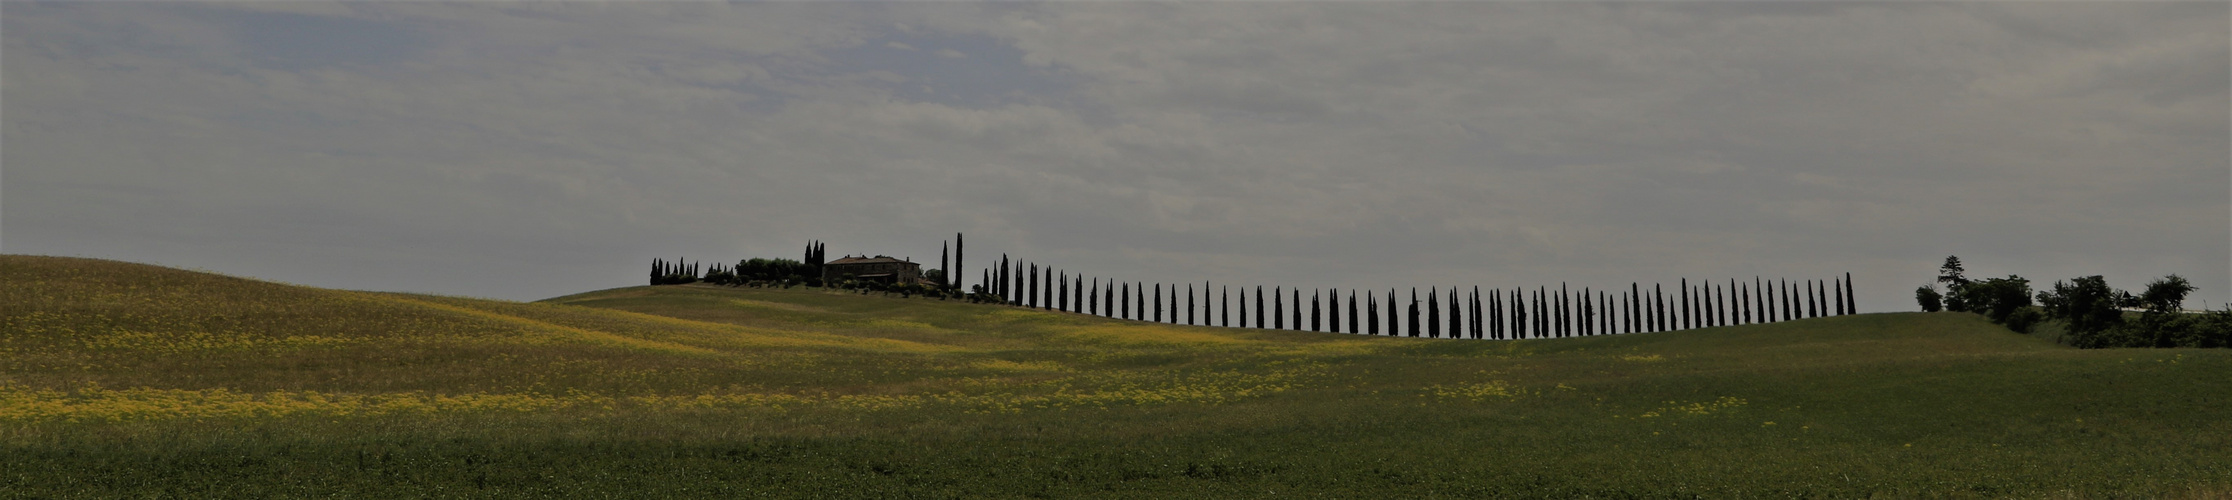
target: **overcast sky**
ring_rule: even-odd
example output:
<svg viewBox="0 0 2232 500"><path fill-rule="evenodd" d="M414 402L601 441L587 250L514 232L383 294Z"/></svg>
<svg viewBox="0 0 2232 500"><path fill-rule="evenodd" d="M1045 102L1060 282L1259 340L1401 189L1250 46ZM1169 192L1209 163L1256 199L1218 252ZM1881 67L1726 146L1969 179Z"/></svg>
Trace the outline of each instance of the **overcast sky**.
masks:
<svg viewBox="0 0 2232 500"><path fill-rule="evenodd" d="M752 256L797 258L810 238L827 242L830 254L887 254L935 264L941 241L967 232L970 277L1002 252L1081 273L1127 280L1318 287L1615 286L1693 278L1854 276L1864 311L1913 310L1912 294L1949 254L1961 256L1974 276L2024 275L2037 284L2097 273L2123 289L2175 272L2202 288L2190 306L2221 307L2232 294L2232 19L2226 2L1066 3L6 3L0 9L0 252L118 258L317 286L530 300L643 282L653 256L730 262Z"/></svg>

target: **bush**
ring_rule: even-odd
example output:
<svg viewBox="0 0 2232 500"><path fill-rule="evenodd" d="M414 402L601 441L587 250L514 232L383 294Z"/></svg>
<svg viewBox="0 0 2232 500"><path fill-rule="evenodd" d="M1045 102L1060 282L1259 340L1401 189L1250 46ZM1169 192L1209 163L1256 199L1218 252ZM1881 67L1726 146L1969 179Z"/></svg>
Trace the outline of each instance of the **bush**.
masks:
<svg viewBox="0 0 2232 500"><path fill-rule="evenodd" d="M2044 315L2035 309L2026 307L2009 314L2002 324L2014 332L2026 334L2031 333L2035 328L2036 324L2044 320Z"/></svg>
<svg viewBox="0 0 2232 500"><path fill-rule="evenodd" d="M1917 300L1923 312L1938 312L1942 310L1942 295L1930 286L1923 286L1916 289L1915 294Z"/></svg>

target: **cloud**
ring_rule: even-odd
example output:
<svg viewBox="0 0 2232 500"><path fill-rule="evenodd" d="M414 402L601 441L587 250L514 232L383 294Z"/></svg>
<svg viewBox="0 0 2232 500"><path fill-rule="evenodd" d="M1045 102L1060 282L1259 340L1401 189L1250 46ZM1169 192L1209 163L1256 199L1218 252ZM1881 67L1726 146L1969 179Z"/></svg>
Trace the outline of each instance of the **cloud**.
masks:
<svg viewBox="0 0 2232 500"><path fill-rule="evenodd" d="M1596 283L1757 274L1808 277L1855 271L1870 309L1890 309L1947 254L1961 254L1980 271L2048 278L2104 273L2130 284L2171 271L2193 277L2205 295L2232 293L2228 89L2226 7L2220 4L1297 3L1293 4L344 4L252 8L234 4L20 4L4 20L7 251L88 254L177 263L321 285L535 298L633 282L651 255L715 259L791 255L808 239L831 241L833 251L927 257L940 238L967 231L977 256L1004 251L1086 273L1127 279L1356 287Z"/></svg>

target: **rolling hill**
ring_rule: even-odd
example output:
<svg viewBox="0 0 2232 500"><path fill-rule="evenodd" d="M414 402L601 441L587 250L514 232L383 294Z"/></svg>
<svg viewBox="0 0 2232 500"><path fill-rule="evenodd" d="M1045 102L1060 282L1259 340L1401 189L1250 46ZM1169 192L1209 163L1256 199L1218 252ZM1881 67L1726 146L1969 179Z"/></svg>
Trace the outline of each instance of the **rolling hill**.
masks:
<svg viewBox="0 0 2232 500"><path fill-rule="evenodd" d="M615 288L527 303L407 294L317 289L145 265L69 258L0 255L0 471L0 497L229 496L967 496L1552 496L1556 497L1829 496L2149 496L2224 498L2232 482L2232 352L2195 350L2076 350L2009 332L1970 314L1872 314L1662 333L1530 341L1429 340L1151 324L1019 308L823 291L677 286Z"/></svg>

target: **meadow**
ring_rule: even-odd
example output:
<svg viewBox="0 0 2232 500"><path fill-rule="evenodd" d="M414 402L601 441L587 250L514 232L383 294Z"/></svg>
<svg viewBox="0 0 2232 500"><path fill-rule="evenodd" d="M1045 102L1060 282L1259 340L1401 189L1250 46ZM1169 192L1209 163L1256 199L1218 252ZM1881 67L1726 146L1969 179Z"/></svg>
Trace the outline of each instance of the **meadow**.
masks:
<svg viewBox="0 0 2232 500"><path fill-rule="evenodd" d="M693 285L615 288L527 303L422 295L317 289L144 265L73 258L0 256L0 498L409 496L548 497L1565 497L1569 498L1916 497L2225 498L2232 493L2232 350L2068 348L1961 313L1868 314L1674 332L1528 341L1433 340L1151 324L1028 309L806 289L743 289Z"/></svg>

